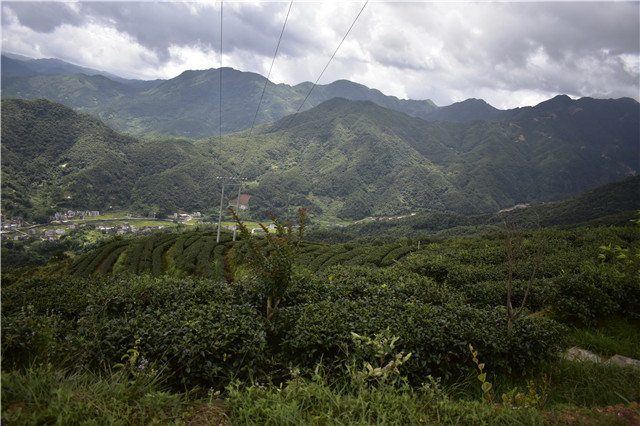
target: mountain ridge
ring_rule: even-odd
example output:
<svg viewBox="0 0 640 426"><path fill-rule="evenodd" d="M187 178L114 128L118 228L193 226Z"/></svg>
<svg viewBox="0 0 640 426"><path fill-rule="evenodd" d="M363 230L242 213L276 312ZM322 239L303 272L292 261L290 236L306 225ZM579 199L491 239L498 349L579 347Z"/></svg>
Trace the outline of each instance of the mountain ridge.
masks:
<svg viewBox="0 0 640 426"><path fill-rule="evenodd" d="M467 122L480 120L507 119L517 114L521 108L500 111L482 100L469 99L446 106L437 106L430 100L401 99L347 80L338 80L326 85L313 86L309 81L292 86L268 82L260 111L256 112L266 78L257 73L240 71L230 68L185 71L172 79L148 81L107 78L115 84L110 84L97 75L88 75L86 79L68 77L69 74L46 75L46 69L35 75L17 75L5 72L3 60L2 85L2 97L15 97L27 99L47 98L98 117L118 131L131 134L149 134L184 137L198 139L221 133L228 134L248 129L255 123L260 124L272 122L301 110L307 110L337 96L353 100L370 100L381 106L429 121ZM80 70L79 66L69 65L76 75ZM222 94L219 90L221 72L223 83ZM37 62L31 65L31 73L37 66ZM306 102L301 104L314 86ZM224 105L220 113L220 99Z"/></svg>
<svg viewBox="0 0 640 426"><path fill-rule="evenodd" d="M310 109L255 128L250 138L248 131L199 140L136 138L118 134L101 121L47 100L2 99L2 143L3 209L26 216L35 208L43 218L53 206L103 210L110 207L142 212L187 210L212 211L219 203L220 183L216 176L243 175L247 180L244 192L251 196L250 214L261 221L271 212L286 216L302 206L327 220L356 220L364 217L426 212L451 212L468 215L492 212L521 203L535 204L560 200L637 173L639 166L639 104L629 101L578 100L563 104L561 100L522 111L514 119L467 122L430 122L379 106L372 102L334 98ZM49 143L60 145L49 157L42 158L42 147Z"/></svg>

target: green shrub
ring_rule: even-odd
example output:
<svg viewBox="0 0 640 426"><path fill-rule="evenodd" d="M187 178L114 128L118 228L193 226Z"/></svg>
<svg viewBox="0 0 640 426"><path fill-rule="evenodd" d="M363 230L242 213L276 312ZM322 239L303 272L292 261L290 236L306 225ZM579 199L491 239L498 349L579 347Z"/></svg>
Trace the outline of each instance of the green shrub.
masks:
<svg viewBox="0 0 640 426"><path fill-rule="evenodd" d="M282 323L280 348L282 359L304 368L311 369L321 360L326 364L341 368L345 351L349 350L351 332L372 335L389 328L392 334L400 337L398 349L414 355L406 364L408 377L415 382L428 375L447 378L456 376L469 368L468 343L472 342L483 354L486 363L497 371L515 374L526 372L542 360L553 358L563 345L563 328L556 322L542 318L524 317L515 322L513 334L507 337L506 310L500 307L474 308L463 303L460 295L447 287L434 283L427 278L393 269L375 269L343 267L329 269L326 281L318 281L309 286L306 298L298 296L298 303L284 306L278 317Z"/></svg>
<svg viewBox="0 0 640 426"><path fill-rule="evenodd" d="M201 250L197 255L196 263L198 270L203 277L213 279L220 277L216 275L211 265L211 259L213 251L217 244L216 238L212 236L208 236L202 239L204 240Z"/></svg>
<svg viewBox="0 0 640 426"><path fill-rule="evenodd" d="M163 256L166 251L175 243L175 236L172 235L173 238L163 241L157 245L154 249L152 253L152 267L151 271L154 276L162 276L165 272L165 266L163 260Z"/></svg>
<svg viewBox="0 0 640 426"><path fill-rule="evenodd" d="M100 267L98 273L102 275L107 275L111 272L113 267L127 247L122 246L113 250L103 262Z"/></svg>
<svg viewBox="0 0 640 426"><path fill-rule="evenodd" d="M63 347L66 343L65 338L70 326L58 313L52 311L38 312L30 305L29 305L12 314L2 316L2 368L24 368L34 363L47 363L59 360L63 351Z"/></svg>
<svg viewBox="0 0 640 426"><path fill-rule="evenodd" d="M139 339L140 350L147 358L165 366L172 374L172 383L190 387L218 385L235 377L245 378L260 371L265 365L265 336L264 321L252 306L236 302L233 291L226 283L198 280L142 277L124 280L116 280L92 292L85 311L72 338L82 344L75 353L76 362L94 368L112 365L119 361L120 356Z"/></svg>
<svg viewBox="0 0 640 426"><path fill-rule="evenodd" d="M553 310L555 316L565 321L593 325L599 318L603 318L618 312L620 308L619 302L624 295L623 289L614 282L609 281L606 276L595 268L589 268L577 274L566 274L559 276L554 279L555 294L551 302Z"/></svg>
<svg viewBox="0 0 640 426"><path fill-rule="evenodd" d="M488 306L492 307L497 306L504 306L507 298L507 289L506 280L498 281L481 282L468 284L459 289L473 306L480 307ZM536 312L544 309L549 306L555 294L555 290L554 283L549 280L542 279L534 281L531 292L527 300L526 308L530 311ZM513 284L512 304L519 307L522 302L528 283L522 280L516 280Z"/></svg>

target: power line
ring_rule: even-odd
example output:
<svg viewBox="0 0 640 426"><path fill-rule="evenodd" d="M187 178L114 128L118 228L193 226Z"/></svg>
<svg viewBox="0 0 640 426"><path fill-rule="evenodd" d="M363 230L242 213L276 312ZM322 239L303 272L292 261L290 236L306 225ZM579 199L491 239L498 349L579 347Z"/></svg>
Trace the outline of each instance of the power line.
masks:
<svg viewBox="0 0 640 426"><path fill-rule="evenodd" d="M223 83L222 85L223 61L223 0L221 0L220 21L220 61L219 76L219 158L221 161L222 139L222 91Z"/></svg>
<svg viewBox="0 0 640 426"><path fill-rule="evenodd" d="M276 56L284 33L289 16L293 4L293 0L291 0L279 38L274 54L270 68L264 84L262 93L259 102L258 107L255 114L250 131L249 136L250 137L256 121L257 117L266 89L275 61Z"/></svg>
<svg viewBox="0 0 640 426"><path fill-rule="evenodd" d="M238 200L236 210L239 206L240 190L242 185L242 181L247 178L228 176L217 176L216 179L222 180L222 184L219 214L217 232L217 244L220 240L223 206L225 185L230 184L234 184L234 181L239 181L235 184L239 184L238 195ZM236 233L234 229L233 240L235 242Z"/></svg>
<svg viewBox="0 0 640 426"><path fill-rule="evenodd" d="M222 165L222 99L222 91L223 83L222 85L223 61L223 0L221 0L220 19L220 39L219 60L220 64L219 71L219 141L218 160L221 167ZM215 178L222 180L220 206L218 222L217 237L217 241L219 244L221 230L222 212L224 196L224 192L226 180L235 180L235 178L219 176Z"/></svg>
<svg viewBox="0 0 640 426"><path fill-rule="evenodd" d="M274 64L289 16L293 4L293 0L291 0L274 54L270 68L267 76L265 82L251 128L243 149L241 163L244 171L244 157L246 153L246 147L254 129L257 118L264 96L266 89ZM312 92L322 77L361 15L370 0L366 0L364 4L350 26L327 63L307 94L303 101L297 110L293 115L292 120L300 111L310 96ZM221 27L220 44L220 114L220 142L222 138L222 27L223 7L221 2L220 29ZM218 227L218 242L220 237L221 220L225 181L223 180L220 208L220 213ZM240 192L242 184L242 180L246 179L238 176L232 180L240 180L239 184L238 201L239 204ZM218 179L231 179L233 178L224 178L218 177Z"/></svg>
<svg viewBox="0 0 640 426"><path fill-rule="evenodd" d="M331 57L318 77L313 85L300 106L294 115L299 113L303 106L306 102L319 81L327 69L345 40L357 21L367 5L370 0L367 0L357 15L349 28L342 39Z"/></svg>
<svg viewBox="0 0 640 426"><path fill-rule="evenodd" d="M266 76L261 96L253 120L252 125L250 129L249 134L245 142L242 152L241 162L240 162L242 169L240 170L244 171L244 159L246 154L247 148L248 143L251 138L252 134L257 118L264 96L275 61L283 36L293 3L293 0L291 0L285 19L279 38L272 60L271 65L269 69L267 77Z"/></svg>
<svg viewBox="0 0 640 426"><path fill-rule="evenodd" d="M275 61L283 36L293 3L293 0L291 0L283 25L273 57L269 71L264 83L263 89L261 95L253 120L252 125L247 138L245 141L242 151L242 155L240 163L241 170L243 173L245 166L244 162L248 144L251 137L264 96ZM240 214L239 210L242 185L242 180L247 179L238 177L240 181L236 206L236 214ZM218 227L218 236L220 232L222 209L222 198L221 200L220 215ZM236 237L236 229L234 228L233 240L235 241ZM224 181L223 183L223 192L224 190Z"/></svg>

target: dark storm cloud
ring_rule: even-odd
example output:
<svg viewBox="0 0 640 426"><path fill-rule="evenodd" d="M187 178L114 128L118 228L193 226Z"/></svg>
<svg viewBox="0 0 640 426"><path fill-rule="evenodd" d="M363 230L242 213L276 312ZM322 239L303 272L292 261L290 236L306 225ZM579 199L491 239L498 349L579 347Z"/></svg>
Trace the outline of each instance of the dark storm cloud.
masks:
<svg viewBox="0 0 640 426"><path fill-rule="evenodd" d="M22 24L38 32L48 33L60 26L65 24L74 25L78 25L82 22L84 18L72 9L71 5L67 3L47 2L3 2L3 8L9 8L16 14ZM2 17L3 26L8 23L6 21L7 16L3 10Z"/></svg>
<svg viewBox="0 0 640 426"><path fill-rule="evenodd" d="M541 100L559 93L575 96L637 97L640 84L640 2L602 2L468 2L397 2L371 1L324 75L321 85L339 79L349 79L399 97L430 99L441 105L469 97L483 97L496 106L503 107ZM170 78L189 68L198 69L220 66L220 2L100 2L84 1L69 3L2 2L3 47L30 56L54 56L82 65L108 67L108 71L140 78ZM363 0L342 2L294 2L271 80L292 84L316 79L363 5ZM234 2L223 2L223 65L266 75L289 7L289 1Z"/></svg>
<svg viewBox="0 0 640 426"><path fill-rule="evenodd" d="M200 45L214 50L220 47L220 5L193 4L174 2L161 2L151 4L147 2L103 2L63 3L27 3L7 2L4 6L11 9L22 24L38 32L49 32L65 24L79 26L86 23L98 24L113 28L129 35L140 44L159 55L161 60L169 60L169 48L174 45L181 46ZM289 5L285 3L268 3L255 7L246 7L239 10L232 4L224 6L223 34L224 50L230 52L237 49L254 51L259 54L272 55L274 43L283 24L273 17Z"/></svg>

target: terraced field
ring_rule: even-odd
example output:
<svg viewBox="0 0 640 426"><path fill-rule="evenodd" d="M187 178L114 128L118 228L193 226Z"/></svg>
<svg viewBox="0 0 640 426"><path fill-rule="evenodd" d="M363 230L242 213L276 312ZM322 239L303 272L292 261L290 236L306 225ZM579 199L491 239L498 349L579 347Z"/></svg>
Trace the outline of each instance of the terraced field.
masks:
<svg viewBox="0 0 640 426"><path fill-rule="evenodd" d="M95 275L111 276L123 273L134 275L150 274L156 276L168 275L173 276L196 276L214 279L231 279L236 265L244 261L244 241L233 241L231 233L222 233L218 244L216 231L190 231L181 233L159 233L146 237L129 240L125 239L114 239L95 250L80 257L69 267L68 274L77 277L85 277ZM298 260L300 265L313 272L335 265L365 265L383 267L391 265L408 254L417 250L417 246L406 242L398 242L375 245L365 245L348 243L331 245L305 242ZM266 244L266 240L258 238L258 245Z"/></svg>

